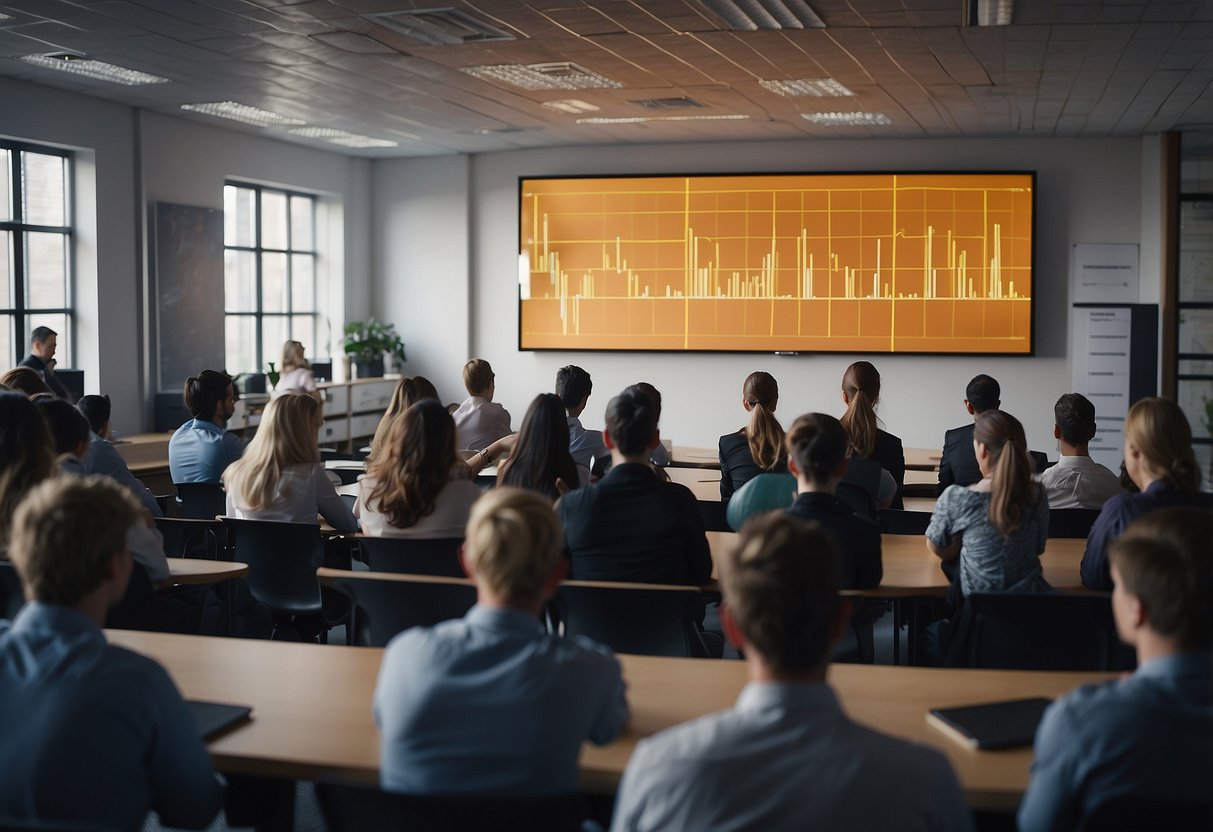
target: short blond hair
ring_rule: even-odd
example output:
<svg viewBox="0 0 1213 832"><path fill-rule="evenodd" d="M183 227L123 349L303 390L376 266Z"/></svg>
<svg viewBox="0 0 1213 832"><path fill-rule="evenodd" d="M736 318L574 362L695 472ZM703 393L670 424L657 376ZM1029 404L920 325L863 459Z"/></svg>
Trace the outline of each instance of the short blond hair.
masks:
<svg viewBox="0 0 1213 832"><path fill-rule="evenodd" d="M495 594L514 604L524 604L540 599L562 553L563 530L550 501L535 492L512 487L499 487L480 498L474 505L466 529L464 558L478 583L482 583Z"/></svg>
<svg viewBox="0 0 1213 832"><path fill-rule="evenodd" d="M73 607L103 583L107 562L114 552L126 549L126 534L143 509L135 497L109 477L94 475L80 478L63 475L42 482L28 493L15 512L10 540L9 554L22 581L28 600Z"/></svg>
<svg viewBox="0 0 1213 832"><path fill-rule="evenodd" d="M476 396L484 392L494 380L495 376L490 364L485 360L477 358L468 361L465 365L463 371L463 380L469 395Z"/></svg>

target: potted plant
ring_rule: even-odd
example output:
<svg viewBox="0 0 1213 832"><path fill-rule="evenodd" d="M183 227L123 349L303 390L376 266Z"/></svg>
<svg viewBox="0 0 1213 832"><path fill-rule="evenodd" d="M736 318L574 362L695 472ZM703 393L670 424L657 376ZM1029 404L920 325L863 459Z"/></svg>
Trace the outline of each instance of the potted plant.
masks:
<svg viewBox="0 0 1213 832"><path fill-rule="evenodd" d="M382 377L384 373L384 356L389 353L399 365L406 360L404 344L396 332L393 324L377 321L372 317L367 320L347 323L344 328L344 351L351 359L355 366L357 378Z"/></svg>

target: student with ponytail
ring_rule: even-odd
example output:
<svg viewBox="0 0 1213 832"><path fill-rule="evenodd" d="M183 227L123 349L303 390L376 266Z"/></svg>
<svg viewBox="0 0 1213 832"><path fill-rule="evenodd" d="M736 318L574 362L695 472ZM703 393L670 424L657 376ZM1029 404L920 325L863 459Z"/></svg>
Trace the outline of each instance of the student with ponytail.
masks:
<svg viewBox="0 0 1213 832"><path fill-rule="evenodd" d="M762 472L787 473L786 454L784 448L784 430L774 415L779 395L777 381L768 373L756 370L747 377L743 386L742 406L751 415L748 425L737 432L721 436L719 442L719 455L721 470L721 500L727 502L735 491Z"/></svg>
<svg viewBox="0 0 1213 832"><path fill-rule="evenodd" d="M1208 511L1213 510L1213 495L1200 492L1201 474L1192 446L1192 432L1186 416L1176 402L1162 398L1143 398L1133 405L1126 418L1124 433L1124 468L1141 493L1115 496L1105 503L1091 530L1081 566L1082 584L1092 589L1107 591L1113 589L1108 560L1109 546L1138 518L1153 511L1173 506L1196 506Z"/></svg>
<svg viewBox="0 0 1213 832"><path fill-rule="evenodd" d="M896 509L904 508L900 492L904 481L905 463L902 439L879 428L875 409L879 401L881 380L878 370L868 360L851 363L844 373L841 384L842 398L847 410L839 420L849 436L855 457L872 460L891 475L898 490L889 507Z"/></svg>
<svg viewBox="0 0 1213 832"><path fill-rule="evenodd" d="M959 559L958 578L962 594L996 591L1048 591L1038 555L1044 550L1048 531L1048 502L1040 485L1033 480L1034 467L1028 454L1023 426L1015 417L996 409L981 414L975 422L974 449L983 478L971 486L950 485L940 496L926 533L928 548L946 562Z"/></svg>

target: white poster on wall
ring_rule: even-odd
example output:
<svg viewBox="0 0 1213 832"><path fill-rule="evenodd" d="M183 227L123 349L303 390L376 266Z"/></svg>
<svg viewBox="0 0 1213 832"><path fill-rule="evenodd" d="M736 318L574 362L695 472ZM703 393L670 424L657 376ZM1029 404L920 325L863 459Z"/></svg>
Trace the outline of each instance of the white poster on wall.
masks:
<svg viewBox="0 0 1213 832"><path fill-rule="evenodd" d="M1123 456L1124 423L1130 404L1130 383L1132 310L1128 308L1073 308L1072 313L1072 390L1085 396L1095 405L1097 432L1089 447L1091 458L1118 473Z"/></svg>
<svg viewBox="0 0 1213 832"><path fill-rule="evenodd" d="M1137 244L1074 244L1072 252L1070 303L1137 303L1139 299L1139 257Z"/></svg>

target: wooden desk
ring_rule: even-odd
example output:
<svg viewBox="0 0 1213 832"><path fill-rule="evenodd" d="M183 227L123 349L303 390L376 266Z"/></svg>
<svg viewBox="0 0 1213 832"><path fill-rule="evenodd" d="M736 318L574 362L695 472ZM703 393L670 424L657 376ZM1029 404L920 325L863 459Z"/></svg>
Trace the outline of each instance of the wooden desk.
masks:
<svg viewBox="0 0 1213 832"><path fill-rule="evenodd" d="M240 562L171 557L168 560L171 581L175 584L184 585L208 585L241 577L248 573L249 565Z"/></svg>
<svg viewBox="0 0 1213 832"><path fill-rule="evenodd" d="M151 656L164 665L185 697L253 706L252 719L208 744L216 767L225 772L369 784L377 783L379 743L370 708L382 649L217 638L128 631L108 631L110 642ZM971 807L1008 810L1017 804L1027 783L1031 750L977 752L959 745L925 722L928 709L1031 696L1055 697L1083 683L1111 679L1109 674L966 670L840 665L831 668L830 679L850 717L877 729L938 748L950 757ZM743 662L620 656L632 709L632 722L622 738L606 748L585 747L581 760L582 786L606 794L614 790L638 739L702 714L731 707L747 678Z"/></svg>
<svg viewBox="0 0 1213 832"><path fill-rule="evenodd" d="M683 485L690 489L698 500L710 502L720 502L720 483L721 475L719 469L679 467L667 467L666 472L672 481Z"/></svg>
<svg viewBox="0 0 1213 832"><path fill-rule="evenodd" d="M134 435L120 440L114 443L114 448L126 462L133 475L140 480L155 494L175 494L172 484L168 461L168 444L173 432Z"/></svg>
<svg viewBox="0 0 1213 832"><path fill-rule="evenodd" d="M705 448L674 444L672 446L670 466L680 468L720 468L718 448Z"/></svg>
<svg viewBox="0 0 1213 832"><path fill-rule="evenodd" d="M905 465L907 470L938 471L942 455L942 451L938 449L904 448Z"/></svg>

